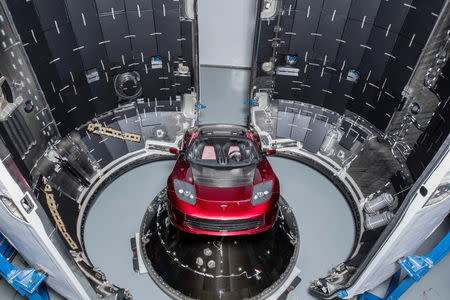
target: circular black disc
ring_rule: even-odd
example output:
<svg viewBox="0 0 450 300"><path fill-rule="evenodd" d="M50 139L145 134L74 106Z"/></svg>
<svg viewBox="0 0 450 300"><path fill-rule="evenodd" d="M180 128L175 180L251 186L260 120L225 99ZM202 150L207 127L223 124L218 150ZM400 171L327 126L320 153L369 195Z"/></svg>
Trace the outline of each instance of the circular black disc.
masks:
<svg viewBox="0 0 450 300"><path fill-rule="evenodd" d="M280 213L273 228L260 234L229 237L221 237L191 234L176 229L170 223L167 211L165 190L163 190L148 207L141 226L141 245L144 261L151 277L164 291L174 298L183 299L227 299L264 298L279 288L289 275L295 265L299 248L298 231L294 215L284 199L280 198Z"/></svg>

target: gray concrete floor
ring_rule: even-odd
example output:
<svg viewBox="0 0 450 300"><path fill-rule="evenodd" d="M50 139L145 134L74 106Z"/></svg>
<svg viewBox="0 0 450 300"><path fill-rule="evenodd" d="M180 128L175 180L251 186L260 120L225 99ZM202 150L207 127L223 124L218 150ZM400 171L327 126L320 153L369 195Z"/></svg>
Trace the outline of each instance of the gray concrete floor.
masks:
<svg viewBox="0 0 450 300"><path fill-rule="evenodd" d="M160 190L164 188L168 176L173 166L173 161L153 163L136 168L120 177L103 191L89 213L86 223L85 234L86 248L92 263L103 271L111 282L119 286L129 288L136 300L146 300L151 294L153 299L169 299L153 282L147 274L139 275L132 270L132 256L129 239L139 230L140 223L147 205ZM301 246L297 265L301 271L302 282L292 294L293 299L314 299L306 293L310 281L326 273L333 265L345 259L350 252L354 236L354 227L350 210L343 197L333 184L319 173L305 165L281 158L271 158L271 163L280 180L282 193L285 198L294 209L299 227Z"/></svg>
<svg viewBox="0 0 450 300"><path fill-rule="evenodd" d="M87 253L93 264L105 273L109 281L121 287L128 288L136 300L159 299L169 299L153 282L148 274L140 275L133 271L132 260L132 254L130 246L130 239L139 229L146 208L156 195L165 187L167 179L174 165L174 161L163 161L141 166L121 176L103 191L92 208L87 218L85 230L85 242Z"/></svg>

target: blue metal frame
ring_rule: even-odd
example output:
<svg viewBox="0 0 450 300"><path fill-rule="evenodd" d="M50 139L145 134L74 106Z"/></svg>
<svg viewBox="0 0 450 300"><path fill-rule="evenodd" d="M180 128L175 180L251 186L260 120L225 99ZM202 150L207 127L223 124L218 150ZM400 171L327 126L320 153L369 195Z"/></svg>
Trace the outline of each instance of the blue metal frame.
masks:
<svg viewBox="0 0 450 300"><path fill-rule="evenodd" d="M367 292L359 296L358 300L394 300L398 299L416 282L422 279L431 269L435 265L441 261L450 251L450 231L428 255L422 256L411 255L398 260L398 262L401 268L392 276L385 298L381 298L372 294ZM345 290L337 292L337 296L340 298L346 297L348 294ZM402 270L404 270L407 274L403 281L399 283Z"/></svg>
<svg viewBox="0 0 450 300"><path fill-rule="evenodd" d="M32 300L49 300L49 296L45 285L43 282L46 277L46 275L33 269L29 269L21 270L13 266L10 262L15 255L16 251L6 238L0 233L0 275L5 278L8 282L20 295L25 296Z"/></svg>

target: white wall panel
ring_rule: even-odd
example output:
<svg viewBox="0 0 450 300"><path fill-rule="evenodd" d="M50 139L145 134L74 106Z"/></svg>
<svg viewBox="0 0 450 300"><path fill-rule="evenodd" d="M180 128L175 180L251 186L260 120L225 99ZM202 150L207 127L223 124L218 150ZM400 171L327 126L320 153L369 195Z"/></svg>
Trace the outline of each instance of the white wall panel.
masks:
<svg viewBox="0 0 450 300"><path fill-rule="evenodd" d="M256 0L198 0L199 36L199 54L200 64L217 65L244 67L251 67L252 52L257 2Z"/></svg>

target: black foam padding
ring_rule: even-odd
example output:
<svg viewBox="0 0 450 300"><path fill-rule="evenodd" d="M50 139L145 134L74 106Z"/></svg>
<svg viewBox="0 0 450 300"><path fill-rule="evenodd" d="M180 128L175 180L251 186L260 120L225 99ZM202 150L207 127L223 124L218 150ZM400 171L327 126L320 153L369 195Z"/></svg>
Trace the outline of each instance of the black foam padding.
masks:
<svg viewBox="0 0 450 300"><path fill-rule="evenodd" d="M321 120L317 119L311 119L309 126L309 130L307 134L303 143L303 148L308 151L313 153L317 153L319 151L320 147L321 146L325 136L327 133L329 129L329 124Z"/></svg>
<svg viewBox="0 0 450 300"><path fill-rule="evenodd" d="M444 2L443 0L435 0L431 2L424 0L417 0L410 4L400 0L383 1L379 0L371 1L356 0L350 1L296 1L282 4L285 13L280 18L281 30L279 34L282 43L273 52L272 41L275 35L274 27L278 20L273 20L269 23L265 20L261 22L261 28L258 53L258 64L268 61L275 52L276 66L285 66L284 55L296 55L300 58L296 65L301 70L298 78L275 74L275 98L292 100L315 104L342 113L349 110L361 116L375 125L380 130L384 131L392 118L394 111L400 107L402 98L401 94L407 82L436 21ZM356 70L359 74L358 82L351 82L346 80L349 70ZM293 89L292 81L300 81L303 85L300 90ZM259 68L258 75L262 77L263 73Z"/></svg>
<svg viewBox="0 0 450 300"><path fill-rule="evenodd" d="M340 141L339 140L339 144L345 148L350 151L354 144L358 141L362 143L364 142L368 135L366 132L359 128L359 126L354 126L350 123L346 121L343 121L341 128L342 131L343 129L343 135Z"/></svg>
<svg viewBox="0 0 450 300"><path fill-rule="evenodd" d="M350 131L345 134L344 135L339 142L340 145L346 149L350 151L351 151L352 146L354 145L357 140L357 137L353 131Z"/></svg>
<svg viewBox="0 0 450 300"><path fill-rule="evenodd" d="M293 122L294 126L292 128L291 134L291 138L298 141L303 142L304 139L309 129L309 126L311 118L312 117L300 114L295 114Z"/></svg>
<svg viewBox="0 0 450 300"><path fill-rule="evenodd" d="M293 123L293 119L295 115L294 113L290 112L279 111L278 113L277 132L277 137L284 138L290 138L291 134L291 128Z"/></svg>
<svg viewBox="0 0 450 300"><path fill-rule="evenodd" d="M99 143L104 143L113 160L119 158L128 153L128 149L125 141L120 139L118 139L111 137L106 136L102 136L101 142L100 140ZM120 131L121 129L117 121L115 121L115 122L107 124L108 126L109 127Z"/></svg>
<svg viewBox="0 0 450 300"><path fill-rule="evenodd" d="M99 143L102 139L102 137L98 135L92 133L88 133L85 131L80 133L82 136L82 140L87 147L89 151L102 168L104 167L114 160L114 159L108 149L104 143Z"/></svg>
<svg viewBox="0 0 450 300"><path fill-rule="evenodd" d="M192 45L192 30L193 22L180 20L178 1L166 0L141 1L133 0L86 0L49 2L44 0L28 1L6 0L30 60L56 121L60 133L64 135L92 118L116 107L119 102L113 86L114 77L118 74L131 71L139 72L143 89L142 97L151 100L175 100L175 96L188 92L194 85L194 77ZM189 67L190 75L185 78L175 78L174 66L180 62ZM88 84L86 78L86 70L97 69L99 80ZM152 69L151 61L152 57L160 57L162 61L162 69ZM177 106L166 106L162 109L177 109Z"/></svg>

